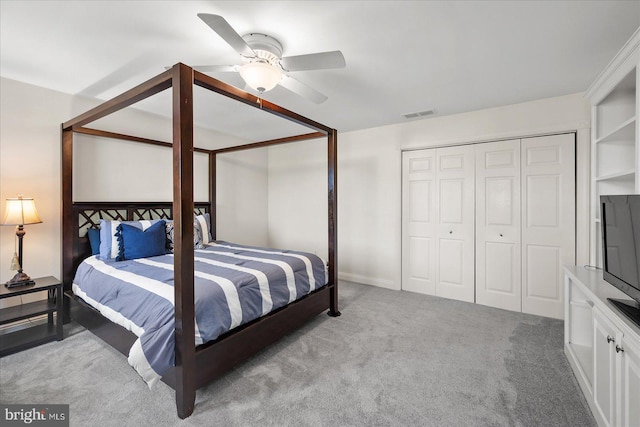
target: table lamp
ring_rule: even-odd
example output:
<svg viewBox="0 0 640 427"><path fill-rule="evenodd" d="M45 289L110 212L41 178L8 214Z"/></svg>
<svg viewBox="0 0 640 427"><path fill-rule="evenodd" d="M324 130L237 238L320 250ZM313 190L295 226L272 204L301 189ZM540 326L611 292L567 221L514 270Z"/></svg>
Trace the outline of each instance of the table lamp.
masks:
<svg viewBox="0 0 640 427"><path fill-rule="evenodd" d="M19 196L16 198L10 198L6 199L6 209L1 225L16 225L16 235L18 239L18 253L17 266L15 263L15 258L12 262L12 268L18 266L18 273L4 285L8 288L27 285L35 283L27 274L23 272L23 238L26 233L24 230L24 225L43 223L37 212L33 198L25 198Z"/></svg>

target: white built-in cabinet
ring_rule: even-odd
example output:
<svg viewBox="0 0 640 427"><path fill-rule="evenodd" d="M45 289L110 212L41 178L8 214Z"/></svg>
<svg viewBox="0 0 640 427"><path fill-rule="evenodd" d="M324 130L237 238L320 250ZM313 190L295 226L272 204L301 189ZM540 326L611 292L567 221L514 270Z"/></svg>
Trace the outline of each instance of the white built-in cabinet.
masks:
<svg viewBox="0 0 640 427"><path fill-rule="evenodd" d="M566 266L565 271L565 327L564 350L571 367L596 420L601 427L640 427L640 329L636 326L609 303L606 298L629 299L621 292L602 279L602 271L578 266Z"/></svg>
<svg viewBox="0 0 640 427"><path fill-rule="evenodd" d="M640 329L608 302L606 298L629 299L626 295L605 281L601 270L570 265L565 267L565 353L595 418L601 427L640 427ZM592 106L591 141L591 222L590 261L592 265L602 266L602 252L600 202L600 195L635 194L640 192L640 92L637 85L640 80L640 30L639 28L586 92Z"/></svg>
<svg viewBox="0 0 640 427"><path fill-rule="evenodd" d="M559 318L563 317L562 264L575 264L575 133L403 152L403 222L402 289L482 304L505 309Z"/></svg>
<svg viewBox="0 0 640 427"><path fill-rule="evenodd" d="M600 210L599 199L601 195L630 194L640 193L640 147L640 92L637 87L640 76L640 28L635 33L587 91L586 95L592 106L592 122L591 209L591 243L590 254L591 264L602 266Z"/></svg>

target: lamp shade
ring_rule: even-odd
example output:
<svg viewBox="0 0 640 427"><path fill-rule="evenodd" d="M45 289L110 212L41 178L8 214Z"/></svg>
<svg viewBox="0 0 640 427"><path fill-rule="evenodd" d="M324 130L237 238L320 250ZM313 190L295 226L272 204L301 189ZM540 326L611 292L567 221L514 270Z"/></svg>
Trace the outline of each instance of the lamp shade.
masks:
<svg viewBox="0 0 640 427"><path fill-rule="evenodd" d="M33 198L25 198L19 197L17 198L10 198L6 199L6 208L4 216L1 223L3 225L21 225L41 223L42 221L37 212Z"/></svg>
<svg viewBox="0 0 640 427"><path fill-rule="evenodd" d="M245 64L240 68L239 72L241 76L249 86L261 93L273 89L280 81L282 77L282 71L275 66L265 62L254 61Z"/></svg>

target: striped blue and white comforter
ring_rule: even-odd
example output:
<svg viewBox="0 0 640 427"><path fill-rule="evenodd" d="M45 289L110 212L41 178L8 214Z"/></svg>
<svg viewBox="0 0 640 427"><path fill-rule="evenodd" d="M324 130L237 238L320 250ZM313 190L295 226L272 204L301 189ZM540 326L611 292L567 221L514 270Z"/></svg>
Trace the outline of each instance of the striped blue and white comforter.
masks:
<svg viewBox="0 0 640 427"><path fill-rule="evenodd" d="M219 241L195 252L195 345L215 339L226 332L283 306L325 285L328 277L325 261L315 255L301 252L251 247ZM151 387L174 365L174 320L173 254L154 257L118 262L101 260L93 256L83 261L77 270L73 285L74 293L98 310L107 318L133 332L138 338L130 350L128 361Z"/></svg>

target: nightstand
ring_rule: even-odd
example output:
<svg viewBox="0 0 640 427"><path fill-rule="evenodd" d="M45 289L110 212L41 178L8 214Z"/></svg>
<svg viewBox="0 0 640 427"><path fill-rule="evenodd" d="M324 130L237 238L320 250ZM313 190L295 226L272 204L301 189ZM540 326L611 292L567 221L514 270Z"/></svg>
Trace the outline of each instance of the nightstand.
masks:
<svg viewBox="0 0 640 427"><path fill-rule="evenodd" d="M48 322L31 326L27 325L23 328L9 332L0 332L0 357L15 353L48 342L63 339L63 316L62 312L63 302L63 287L62 282L54 277L34 278L35 284L21 287L10 288L0 285L0 299L13 298L36 292L47 292L47 299L18 305L0 309L0 325L6 324L47 314ZM54 322L54 313L56 313Z"/></svg>

